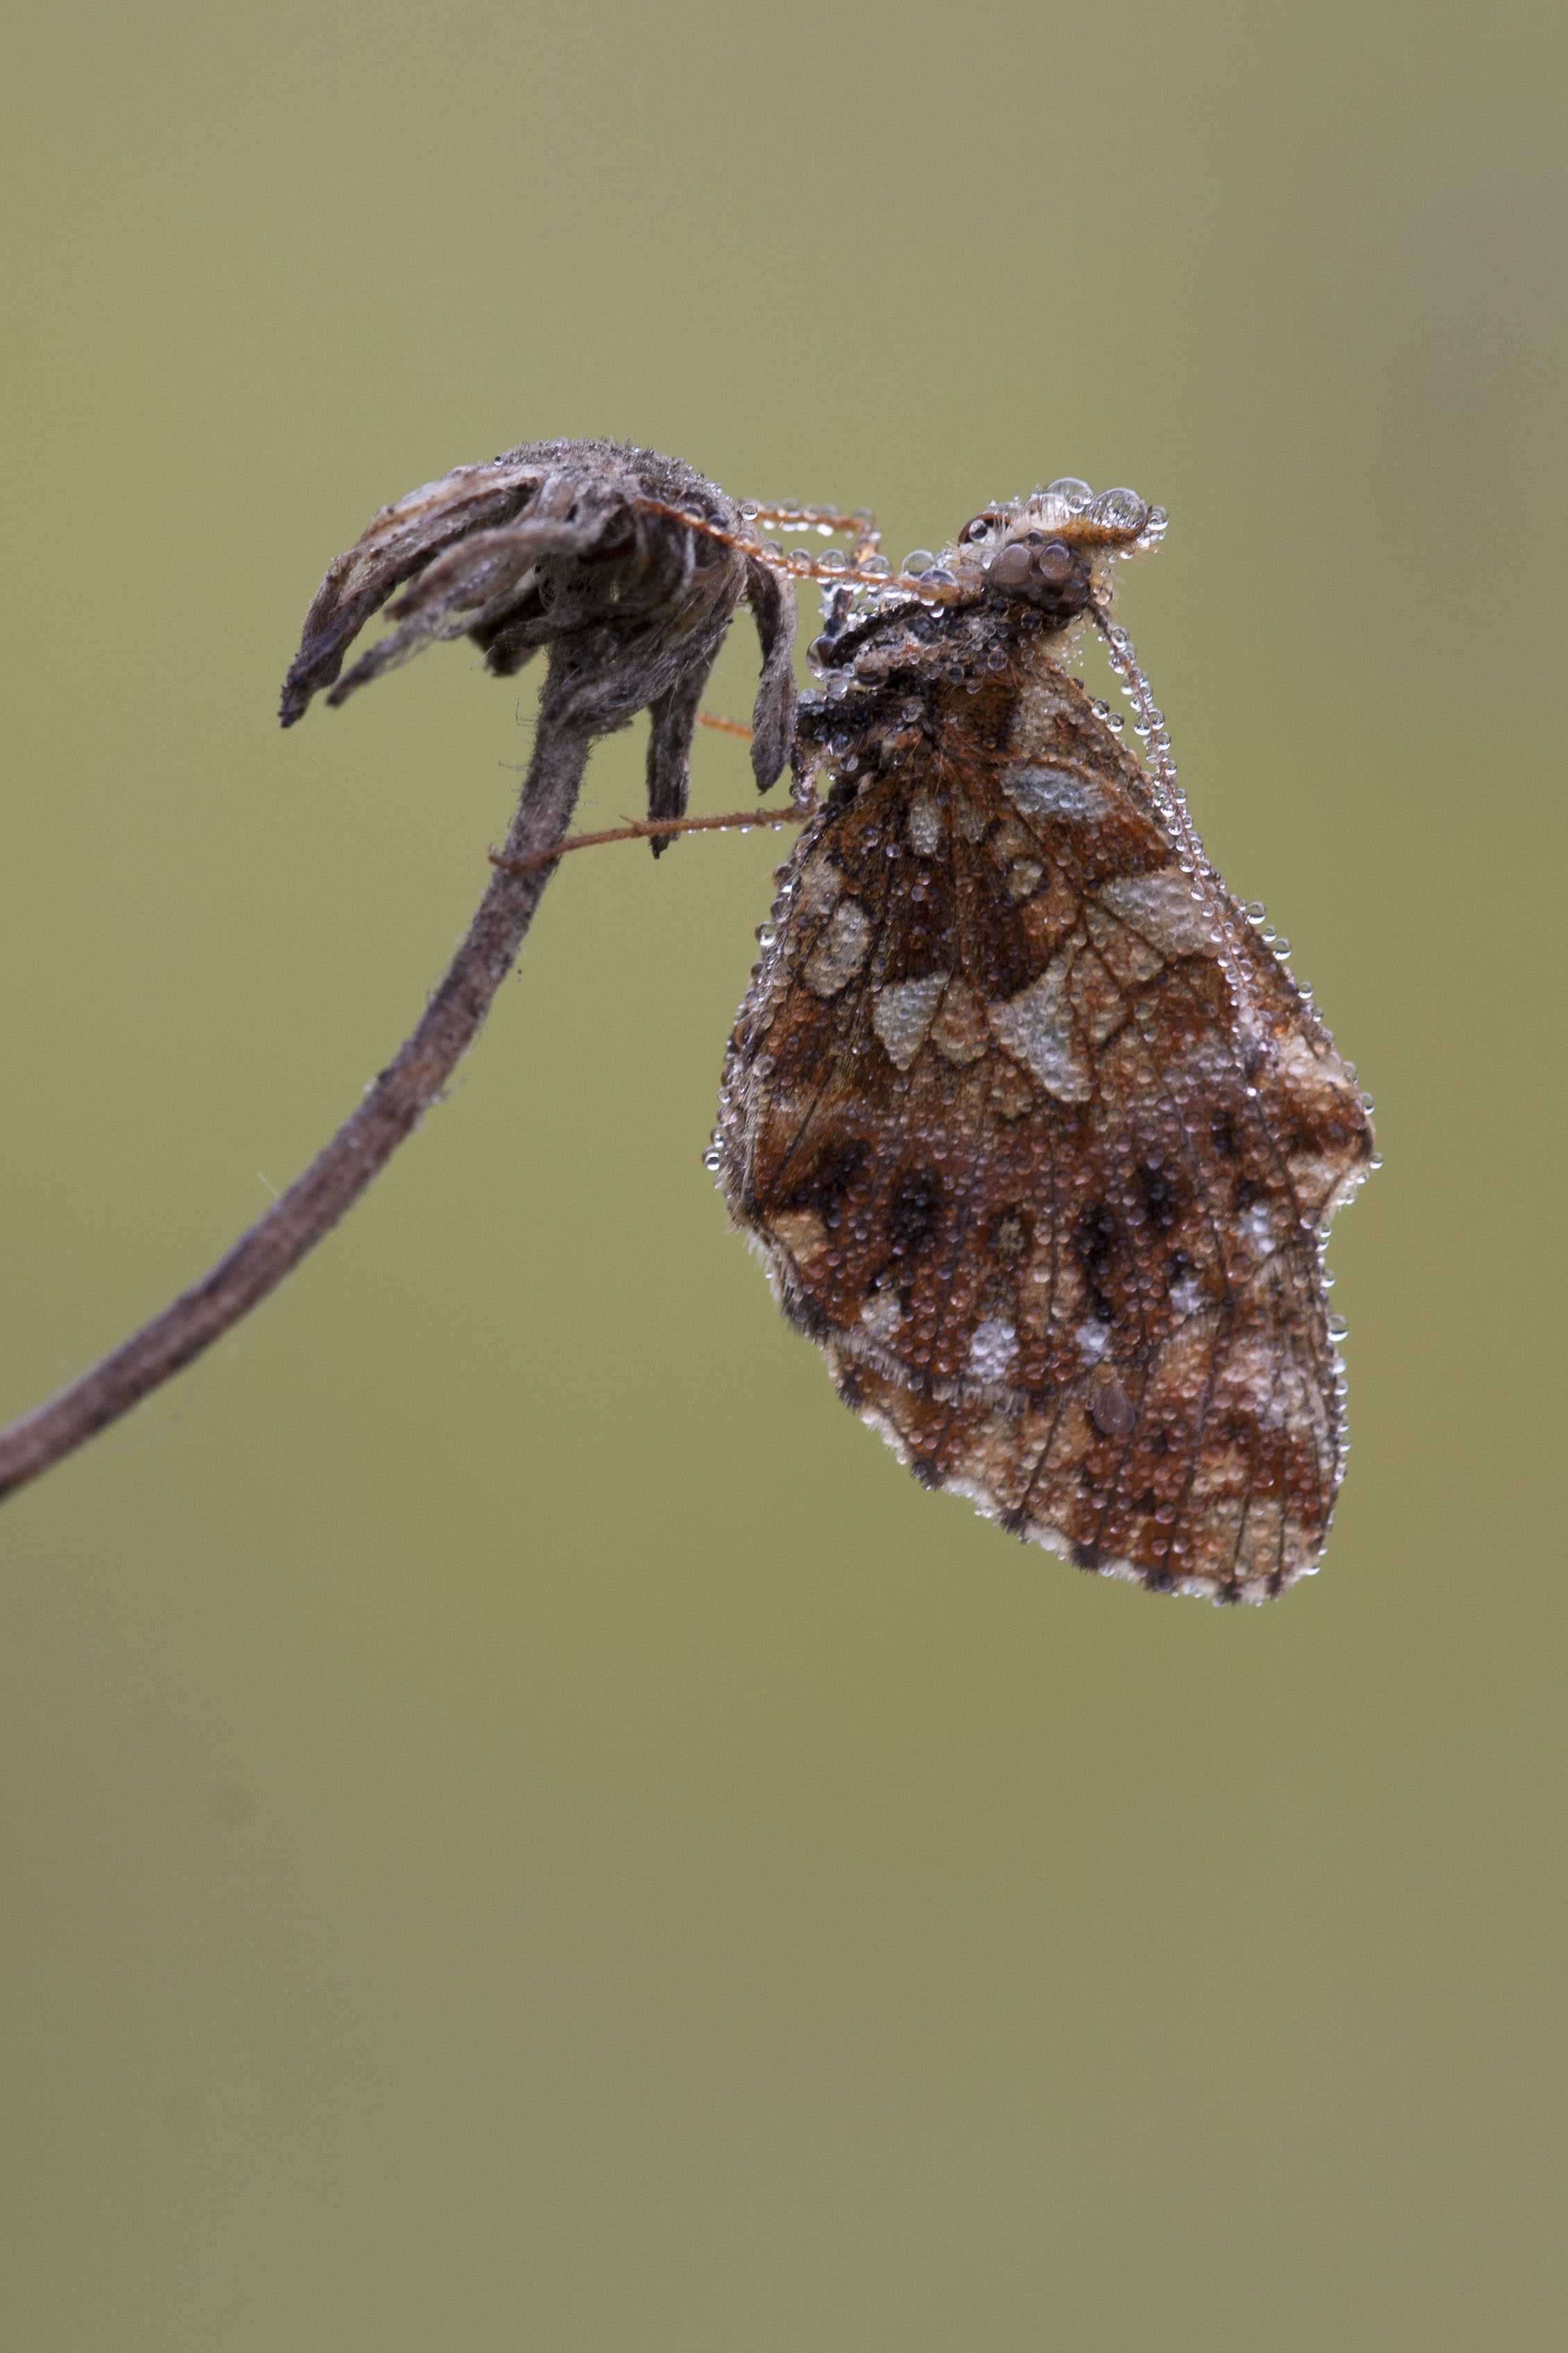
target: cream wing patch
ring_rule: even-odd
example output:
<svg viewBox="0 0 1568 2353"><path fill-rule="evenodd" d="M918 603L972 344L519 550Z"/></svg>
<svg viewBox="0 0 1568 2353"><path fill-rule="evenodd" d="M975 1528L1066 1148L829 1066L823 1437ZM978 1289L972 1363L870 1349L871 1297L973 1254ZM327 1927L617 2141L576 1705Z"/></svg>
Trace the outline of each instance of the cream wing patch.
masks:
<svg viewBox="0 0 1568 2353"><path fill-rule="evenodd" d="M1102 904L1165 956L1213 952L1210 917L1203 902L1193 898L1194 884L1173 865L1149 874L1118 879L1102 884L1098 894Z"/></svg>
<svg viewBox="0 0 1568 2353"><path fill-rule="evenodd" d="M934 795L930 790L922 790L916 793L910 805L907 820L907 829L911 847L921 856L933 856L941 848L942 828L941 813Z"/></svg>
<svg viewBox="0 0 1568 2353"><path fill-rule="evenodd" d="M986 1014L992 1031L1004 1049L1033 1073L1038 1082L1061 1102L1082 1102L1091 1093L1090 1073L1066 987L1073 955L1070 949L1057 956L1035 982L1011 999L987 1006Z"/></svg>
<svg viewBox="0 0 1568 2353"><path fill-rule="evenodd" d="M948 985L949 975L942 973L886 986L873 993L873 1026L888 1054L900 1071L907 1071L926 1041L941 998Z"/></svg>
<svg viewBox="0 0 1568 2353"><path fill-rule="evenodd" d="M1086 926L1091 941L1117 982L1124 987L1141 984L1161 970L1165 960L1162 952L1125 923L1112 917L1105 909L1091 902L1085 909Z"/></svg>
<svg viewBox="0 0 1568 2353"><path fill-rule="evenodd" d="M819 849L807 859L802 870L797 885L797 910L801 915L815 916L826 913L841 893L844 877L830 857Z"/></svg>
<svg viewBox="0 0 1568 2353"><path fill-rule="evenodd" d="M818 997L828 997L841 990L859 969L865 960L870 943L870 923L864 910L855 899L840 899L805 965L805 978Z"/></svg>
<svg viewBox="0 0 1568 2353"><path fill-rule="evenodd" d="M1003 1317L986 1317L977 1324L972 1336L968 1357L968 1369L974 1377L988 1383L1005 1381L1013 1371L1016 1356L1016 1332L1013 1324Z"/></svg>
<svg viewBox="0 0 1568 2353"><path fill-rule="evenodd" d="M1105 789L1086 771L1064 765L1017 761L1001 771L1002 788L1016 807L1029 815L1059 817L1080 822L1094 822L1104 817L1110 805Z"/></svg>

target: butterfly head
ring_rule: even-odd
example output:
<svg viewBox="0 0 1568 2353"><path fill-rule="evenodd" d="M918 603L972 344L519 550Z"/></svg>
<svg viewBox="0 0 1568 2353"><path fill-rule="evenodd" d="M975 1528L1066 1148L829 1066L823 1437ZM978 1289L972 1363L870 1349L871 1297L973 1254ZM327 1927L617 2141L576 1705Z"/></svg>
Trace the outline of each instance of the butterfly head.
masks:
<svg viewBox="0 0 1568 2353"><path fill-rule="evenodd" d="M1095 495L1089 483L1065 477L1026 498L994 503L967 522L943 563L958 582L978 593L1034 609L1050 625L1066 628L1094 602L1108 565L1118 556L1157 544L1166 526L1165 510L1150 506L1130 489L1115 488Z"/></svg>

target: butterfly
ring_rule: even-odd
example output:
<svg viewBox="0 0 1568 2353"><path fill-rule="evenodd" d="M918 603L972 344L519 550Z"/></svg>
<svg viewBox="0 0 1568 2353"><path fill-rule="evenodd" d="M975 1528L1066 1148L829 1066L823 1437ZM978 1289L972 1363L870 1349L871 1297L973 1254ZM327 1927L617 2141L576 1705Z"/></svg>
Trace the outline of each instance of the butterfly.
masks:
<svg viewBox="0 0 1568 2353"><path fill-rule="evenodd" d="M812 663L824 684L797 711L795 770L827 788L785 866L726 1058L709 1165L789 1320L823 1350L843 1401L883 1435L922 1484L966 1496L1005 1528L1098 1573L1224 1602L1268 1599L1318 1566L1344 1465L1343 1383L1321 1258L1331 1219L1374 1162L1370 1102L1254 910L1239 906L1204 856L1179 786L1164 723L1111 605L1110 564L1159 541L1166 518L1133 494L1066 480L976 515L938 561L922 553L889 583L866 569L828 588ZM1116 719L1066 667L1077 636L1100 628L1148 750L1134 758Z"/></svg>

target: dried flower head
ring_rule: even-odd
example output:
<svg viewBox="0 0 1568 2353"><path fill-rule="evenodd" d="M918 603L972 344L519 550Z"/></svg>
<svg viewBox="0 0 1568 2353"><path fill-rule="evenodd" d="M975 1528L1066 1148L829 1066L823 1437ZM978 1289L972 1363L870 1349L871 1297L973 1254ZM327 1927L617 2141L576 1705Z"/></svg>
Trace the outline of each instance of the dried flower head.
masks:
<svg viewBox="0 0 1568 2353"><path fill-rule="evenodd" d="M488 464L461 466L381 511L360 540L331 565L306 617L300 650L285 681L279 716L291 726L322 688L334 706L429 643L467 636L479 645L493 675L513 676L543 647L552 655L541 718L601 734L623 728L645 707L652 716L647 773L650 818L679 818L689 804L690 747L702 691L740 598L750 601L764 665L752 720L752 767L763 790L787 762L793 731L795 602L791 581L741 544L741 514L724 491L679 460L605 441L558 441L518 446ZM345 654L367 623L399 591L391 629L342 676Z"/></svg>

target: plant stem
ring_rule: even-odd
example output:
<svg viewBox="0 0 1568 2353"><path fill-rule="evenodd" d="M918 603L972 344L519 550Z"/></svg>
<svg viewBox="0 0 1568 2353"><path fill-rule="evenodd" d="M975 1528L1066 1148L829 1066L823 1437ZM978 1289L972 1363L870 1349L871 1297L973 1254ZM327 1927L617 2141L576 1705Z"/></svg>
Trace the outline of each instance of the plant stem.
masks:
<svg viewBox="0 0 1568 2353"><path fill-rule="evenodd" d="M330 1142L271 1208L199 1282L55 1397L0 1430L0 1499L26 1483L121 1416L202 1353L277 1287L342 1218L441 1094L513 964L551 874L549 854L565 835L595 732L594 727L552 722L542 708L532 758L504 849L467 934L416 1027Z"/></svg>

